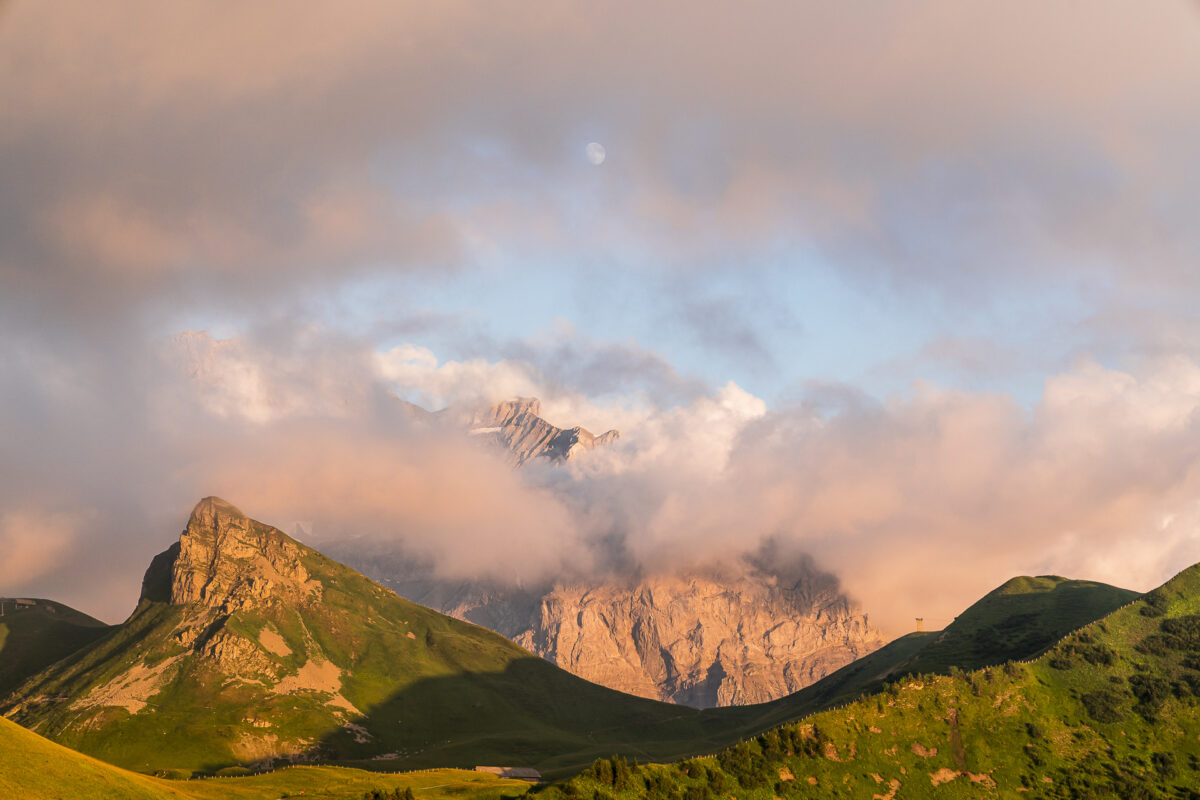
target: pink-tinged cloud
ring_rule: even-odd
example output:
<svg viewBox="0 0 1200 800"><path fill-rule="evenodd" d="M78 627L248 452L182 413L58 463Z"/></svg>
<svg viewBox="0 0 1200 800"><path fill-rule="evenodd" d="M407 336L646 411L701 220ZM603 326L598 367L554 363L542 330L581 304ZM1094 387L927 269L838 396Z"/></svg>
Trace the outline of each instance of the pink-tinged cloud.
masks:
<svg viewBox="0 0 1200 800"><path fill-rule="evenodd" d="M11 590L20 590L36 585L37 580L69 559L70 549L89 521L77 515L61 512L43 512L35 508L16 506L0 515L0 547L6 555L0 567L0 585Z"/></svg>
<svg viewBox="0 0 1200 800"><path fill-rule="evenodd" d="M964 295L1015 274L1028 278L1097 269L1113 281L1196 288L1193 266L1200 244L1186 211L1196 205L1200 78L1200 16L1193 3L1047 5L1043 3L965 4L944 0L884 9L874 4L768 3L753 14L722 4L618 4L597 15L568 5L361 2L326 10L270 2L213 13L206 3L15 4L0 22L0 242L0 275L30 286L42 304L91 297L90 305L120 307L206 289L208 299L332 285L363 271L467 267L493 251L553 256L581 249L680 265L743 262L785 243L827 253L842 266L904 286L915 278ZM577 138L587 129L603 135L613 153L601 180L578 159Z"/></svg>
<svg viewBox="0 0 1200 800"><path fill-rule="evenodd" d="M6 518L5 541L47 546L24 550L24 569L44 591L115 620L131 606L142 567L174 534L191 503L208 493L223 495L260 519L287 527L298 520L311 540L398 550L428 560L443 577L532 582L612 568L656 573L717 562L772 545L781 556L811 554L890 632L904 632L913 616L943 623L984 592L1015 574L1053 572L1145 589L1200 558L1200 366L1188 359L1162 359L1121 371L1086 361L1048 380L1039 403L1029 410L1000 395L948 391L926 383L881 403L847 392L842 403L772 409L734 384L681 405L658 406L639 395L604 406L545 383L531 364L439 362L433 354L407 350L416 372L395 371L397 351L382 359L364 342L302 330L292 337L218 341L200 333L166 341L142 384L104 383L36 361L22 383L49 416L26 418L31 432L5 431L24 456L21 472L8 471L1 496L8 508L30 510L19 525ZM544 397L547 417L561 425L598 419L623 430L618 443L561 467L538 463L518 472L453 428L418 424L394 394L434 385L449 400L478 401L501 374L519 375ZM8 569L0 593L36 585ZM50 427L72 436L66 449L40 434ZM70 528L37 526L30 520L71 520ZM149 402L125 415L136 397Z"/></svg>
<svg viewBox="0 0 1200 800"><path fill-rule="evenodd" d="M200 464L229 486L270 498L270 512L282 519L324 519L340 536L359 533L432 558L447 575L498 577L485 563L504 564L510 579L535 580L615 563L653 572L728 559L772 543L786 554L810 553L834 573L882 624L899 633L913 615L945 621L973 599L1014 574L1055 572L1146 588L1200 557L1200 366L1180 358L1150 362L1127 372L1087 362L1048 380L1041 400L1028 411L1002 395L956 392L918 383L910 394L883 402L853 401L819 412L806 406L774 411L733 384L682 406L590 407L585 398L541 388L551 420L570 425L563 413L605 418L625 432L618 444L560 469L536 464L522 473L488 471L495 463L452 437L404 447L376 432L377 441L358 441L355 423L344 429L291 421L259 428L266 450L275 470L250 458L231 471L202 458ZM520 374L536 392L537 373L526 364L440 364L427 352L416 373L385 371L372 377L399 391L427 385L476 403L499 374ZM475 559L508 541L521 549L520 565L498 558ZM507 522L502 530L489 524L489 508ZM310 436L317 445L303 456Z"/></svg>

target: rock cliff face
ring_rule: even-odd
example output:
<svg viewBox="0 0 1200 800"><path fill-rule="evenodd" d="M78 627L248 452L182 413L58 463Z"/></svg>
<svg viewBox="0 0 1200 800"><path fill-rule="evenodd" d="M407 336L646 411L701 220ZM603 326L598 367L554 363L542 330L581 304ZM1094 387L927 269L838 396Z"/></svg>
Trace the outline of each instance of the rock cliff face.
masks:
<svg viewBox="0 0 1200 800"><path fill-rule="evenodd" d="M699 707L752 704L769 701L795 692L884 644L880 634L833 589L797 583L780 585L778 578L751 570L737 577L696 574L644 580L633 586L610 584L593 587L577 584L558 587L542 601L535 625L514 637L516 642L586 679L638 695Z"/></svg>
<svg viewBox="0 0 1200 800"><path fill-rule="evenodd" d="M174 605L201 604L224 613L271 603L318 599L322 590L319 582L311 580L301 561L303 553L294 541L281 537L271 528L253 523L236 508L219 498L208 497L196 506L177 544L164 554L170 565L170 590L166 600ZM148 573L142 594L155 578ZM151 572L164 569L166 562L151 566Z"/></svg>
<svg viewBox="0 0 1200 800"><path fill-rule="evenodd" d="M401 594L502 633L525 648L590 681L636 695L699 707L751 704L772 700L797 691L885 644L878 630L839 592L836 580L804 562L783 571L744 561L733 565L669 576L565 582L539 590L507 590L445 584L417 578L386 580Z"/></svg>
<svg viewBox="0 0 1200 800"><path fill-rule="evenodd" d="M598 436L581 427L561 429L542 419L540 401L535 398L515 398L472 413L467 423L468 431L472 436L485 437L507 450L514 465L521 466L535 458L544 457L556 461L565 461L596 447L609 444L620 437L620 432L612 430Z"/></svg>

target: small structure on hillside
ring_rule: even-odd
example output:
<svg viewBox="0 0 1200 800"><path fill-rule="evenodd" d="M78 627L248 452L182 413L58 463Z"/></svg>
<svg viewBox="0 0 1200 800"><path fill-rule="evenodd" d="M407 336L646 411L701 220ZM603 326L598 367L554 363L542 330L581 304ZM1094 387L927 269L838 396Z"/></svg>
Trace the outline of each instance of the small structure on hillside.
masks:
<svg viewBox="0 0 1200 800"><path fill-rule="evenodd" d="M20 610L30 608L37 606L37 601L32 599L20 598L4 598L0 600L0 616L3 616L5 612L5 605L11 603L14 610Z"/></svg>
<svg viewBox="0 0 1200 800"><path fill-rule="evenodd" d="M536 769L524 767L508 767L476 766L475 771L494 774L500 777L529 781L535 783L539 783L543 780L540 772Z"/></svg>
<svg viewBox="0 0 1200 800"><path fill-rule="evenodd" d="M923 632L923 621L924 623L923 617L919 618L915 618L917 626L917 632Z"/></svg>

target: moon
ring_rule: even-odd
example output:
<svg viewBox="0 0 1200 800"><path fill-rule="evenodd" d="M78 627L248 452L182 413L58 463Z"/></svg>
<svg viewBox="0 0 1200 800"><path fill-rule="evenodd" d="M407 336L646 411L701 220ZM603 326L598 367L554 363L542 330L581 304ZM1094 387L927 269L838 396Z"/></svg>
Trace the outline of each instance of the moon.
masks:
<svg viewBox="0 0 1200 800"><path fill-rule="evenodd" d="M591 142L586 147L586 152L587 158L592 165L598 166L604 163L606 156L606 151L603 145L596 142Z"/></svg>

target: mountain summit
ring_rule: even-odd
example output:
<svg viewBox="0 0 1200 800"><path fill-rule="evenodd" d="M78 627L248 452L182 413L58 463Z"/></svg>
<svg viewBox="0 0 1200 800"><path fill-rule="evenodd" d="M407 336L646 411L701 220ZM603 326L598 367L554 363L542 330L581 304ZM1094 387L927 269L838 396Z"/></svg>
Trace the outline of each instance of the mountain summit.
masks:
<svg viewBox="0 0 1200 800"><path fill-rule="evenodd" d="M514 464L519 467L536 458L543 457L555 461L566 461L596 447L607 445L621 437L619 431L611 430L597 436L582 427L563 429L556 427L541 417L541 404L537 398L517 397L470 413L467 423L469 435L490 439L508 451Z"/></svg>
<svg viewBox="0 0 1200 800"><path fill-rule="evenodd" d="M544 458L554 462L568 461L588 451L611 444L621 437L620 431L613 430L597 435L582 427L560 428L543 419L540 399L531 397L516 397L490 405L474 406L452 406L433 412L396 397L397 407L404 418L421 425L436 425L464 431L475 440L495 447L507 453L507 459L513 466L520 467L538 458Z"/></svg>
<svg viewBox="0 0 1200 800"><path fill-rule="evenodd" d="M274 529L254 523L233 505L217 497L206 497L196 505L177 544L155 558L143 582L142 599L160 600L175 605L199 604L225 613L275 602L320 599L321 584L311 579L303 564L304 547Z"/></svg>

